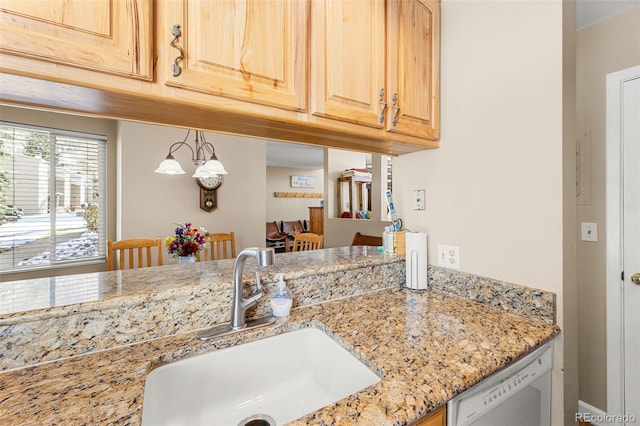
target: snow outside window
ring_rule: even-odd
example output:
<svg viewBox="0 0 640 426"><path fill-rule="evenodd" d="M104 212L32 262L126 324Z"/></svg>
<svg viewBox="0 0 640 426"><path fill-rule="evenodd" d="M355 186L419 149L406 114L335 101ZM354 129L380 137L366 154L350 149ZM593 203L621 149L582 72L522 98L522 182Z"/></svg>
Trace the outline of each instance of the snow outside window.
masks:
<svg viewBox="0 0 640 426"><path fill-rule="evenodd" d="M105 257L106 187L106 137L5 122L0 122L0 273L76 265L80 263L103 261Z"/></svg>

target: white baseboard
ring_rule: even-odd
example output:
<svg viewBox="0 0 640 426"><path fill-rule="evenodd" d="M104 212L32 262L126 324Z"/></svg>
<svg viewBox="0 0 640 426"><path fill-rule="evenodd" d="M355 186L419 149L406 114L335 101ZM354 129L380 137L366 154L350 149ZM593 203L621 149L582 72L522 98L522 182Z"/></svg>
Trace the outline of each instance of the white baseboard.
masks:
<svg viewBox="0 0 640 426"><path fill-rule="evenodd" d="M609 426L614 425L614 423L608 422L598 422L594 419L600 419L604 420L607 419L607 414L606 412L583 401L579 399L578 404L578 412L584 415L583 421L590 423L595 426Z"/></svg>

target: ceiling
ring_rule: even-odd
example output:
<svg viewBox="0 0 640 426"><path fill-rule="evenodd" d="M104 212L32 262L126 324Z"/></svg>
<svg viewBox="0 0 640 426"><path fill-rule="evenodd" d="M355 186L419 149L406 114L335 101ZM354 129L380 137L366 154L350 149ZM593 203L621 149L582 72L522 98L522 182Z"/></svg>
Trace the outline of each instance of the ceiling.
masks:
<svg viewBox="0 0 640 426"><path fill-rule="evenodd" d="M576 29L579 30L590 25L606 19L616 14L620 13L640 4L640 0L576 0Z"/></svg>
<svg viewBox="0 0 640 426"><path fill-rule="evenodd" d="M266 152L267 150L266 161L268 167L280 167L310 169L322 169L324 166L324 148L315 146L309 145L271 141L267 141Z"/></svg>
<svg viewBox="0 0 640 426"><path fill-rule="evenodd" d="M323 148L310 145L299 144L271 141L267 141L267 166L276 167L298 168L307 169L318 169L323 168ZM631 8L640 5L640 0L576 0L576 29L578 30L606 19Z"/></svg>

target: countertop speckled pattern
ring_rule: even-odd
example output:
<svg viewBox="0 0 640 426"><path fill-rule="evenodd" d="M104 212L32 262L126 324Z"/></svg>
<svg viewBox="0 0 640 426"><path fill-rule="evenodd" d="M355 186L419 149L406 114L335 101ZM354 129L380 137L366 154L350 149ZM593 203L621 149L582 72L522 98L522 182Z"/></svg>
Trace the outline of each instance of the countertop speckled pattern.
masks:
<svg viewBox="0 0 640 426"><path fill-rule="evenodd" d="M92 273L5 282L0 282L0 325L19 323L30 320L62 316L74 313L121 306L124 301L128 304L192 293L194 287L206 285L211 291L227 289L232 281L234 260L227 259L184 265L174 265L98 273ZM398 263L402 258L385 256L373 247L357 246L278 254L273 266L258 268L254 261L246 261L244 280L251 280L255 271L260 271L261 278L265 283L274 282L276 274L283 273L288 280L373 266ZM47 288L43 294L36 293L36 288ZM51 292L57 296L52 299Z"/></svg>
<svg viewBox="0 0 640 426"><path fill-rule="evenodd" d="M202 342L195 339L196 330L229 320L233 261L220 261L118 272L110 272L19 282L0 283L0 395L0 425L96 424L139 425L141 421L145 375L160 365L195 355L306 327L320 328L351 352L382 378L374 385L296 421L293 425L398 425L412 423L488 375L509 364L559 333L555 318L555 294L429 265L429 291L413 291L404 288L404 258L386 256L368 247L344 247L307 252L278 254L275 266L259 270L268 290L274 287L275 275L282 272L295 297L291 317L270 326ZM43 302L33 296L44 285L48 296L72 288L74 299L48 298ZM245 292L256 289L250 279L258 267L247 265ZM271 313L264 299L254 313L255 317Z"/></svg>
<svg viewBox="0 0 640 426"><path fill-rule="evenodd" d="M512 362L559 333L558 327L534 321L435 290L417 292L401 288L393 288L294 309L290 318L268 327L203 342L196 340L193 332L157 339L100 352L8 371L0 374L0 424L103 424L107 425L140 424L145 375L157 366L193 355L304 327L316 327L326 332L349 350L381 377L381 382L291 423L295 425L399 425L413 422L488 375Z"/></svg>
<svg viewBox="0 0 640 426"><path fill-rule="evenodd" d="M232 259L192 264L78 275L39 280L30 280L0 283L0 305L17 308L0 317L0 370L8 370L89 353L199 329L215 324L229 323L232 298ZM274 266L258 268L254 262L247 262L245 297L256 291L253 273L259 271L264 288L263 297L247 314L248 318L270 316L269 294L275 287L275 274L282 273L294 296L294 306L303 306L404 284L404 260L399 257L387 257L366 247L346 247L302 252L277 254ZM65 296L73 295L74 304Z"/></svg>

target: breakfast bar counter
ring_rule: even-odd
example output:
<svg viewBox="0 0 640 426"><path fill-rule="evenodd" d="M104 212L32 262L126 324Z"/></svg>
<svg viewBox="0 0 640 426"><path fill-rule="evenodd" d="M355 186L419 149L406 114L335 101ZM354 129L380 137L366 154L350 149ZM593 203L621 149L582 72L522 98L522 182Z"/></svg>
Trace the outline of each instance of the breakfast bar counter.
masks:
<svg viewBox="0 0 640 426"><path fill-rule="evenodd" d="M102 322L109 315L91 304L48 308L25 313L23 323L17 311L0 318L3 338L3 371L0 375L0 424L141 424L146 374L161 365L196 355L307 327L317 328L329 335L381 378L379 382L291 423L295 425L322 424L400 425L414 422L489 375L517 360L559 333L554 321L554 294L430 266L430 290L411 291L402 286L404 263L402 258L389 258L361 247L319 250L315 253L289 253L276 255L276 268L260 270L271 283L276 273L283 273L294 295L295 305L290 317L263 328L245 331L203 342L195 338L196 331L217 322L209 311L204 324L185 314L176 317L169 333L150 333L142 318L122 314L136 308L144 313L150 324L169 324L173 319L163 317L169 311L207 312L212 307L198 304L205 300L194 295L212 292L219 285L221 293L230 291L228 266L215 262L167 267L165 277L183 275L188 286L156 288L145 307L143 292L127 281L139 274L118 274L124 281L121 292L140 299L120 312L128 323ZM75 333L75 338L66 337L75 352L60 352L54 359L32 342L42 337L35 333L28 342L19 328L26 323L32 329L47 322L60 333L59 320ZM110 327L137 329L144 338L130 342L122 341L105 331ZM221 295L219 310L228 316L229 298ZM112 343L106 348L96 343L102 335ZM269 312L265 303L253 315L260 316ZM19 341L24 350L18 350L9 343ZM58 343L50 340L46 345L55 350ZM183 306L168 308L174 302ZM203 278L212 274L210 282Z"/></svg>

